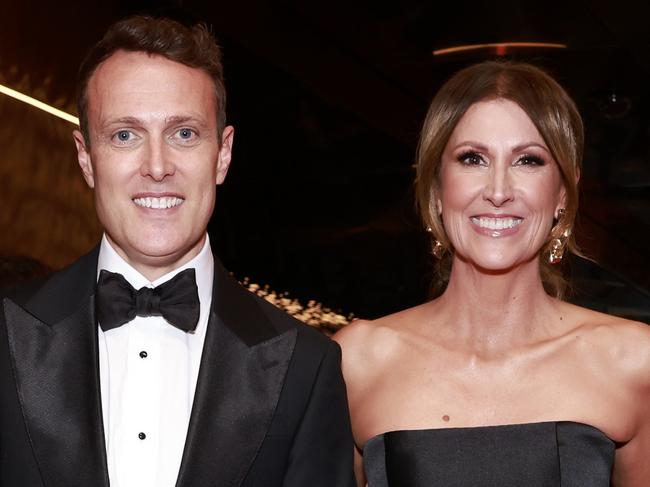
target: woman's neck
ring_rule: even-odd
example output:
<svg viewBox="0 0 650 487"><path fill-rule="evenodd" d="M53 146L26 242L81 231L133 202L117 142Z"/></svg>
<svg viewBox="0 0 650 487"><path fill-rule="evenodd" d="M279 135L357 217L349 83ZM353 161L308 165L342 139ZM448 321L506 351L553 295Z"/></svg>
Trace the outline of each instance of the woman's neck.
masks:
<svg viewBox="0 0 650 487"><path fill-rule="evenodd" d="M549 337L562 319L558 310L557 301L546 294L541 280L537 258L504 272L493 272L478 268L471 263L455 258L448 286L442 296L437 300L436 311L445 321L447 330L454 340L461 340L463 346L481 352L506 350L518 345L523 345L542 340Z"/></svg>

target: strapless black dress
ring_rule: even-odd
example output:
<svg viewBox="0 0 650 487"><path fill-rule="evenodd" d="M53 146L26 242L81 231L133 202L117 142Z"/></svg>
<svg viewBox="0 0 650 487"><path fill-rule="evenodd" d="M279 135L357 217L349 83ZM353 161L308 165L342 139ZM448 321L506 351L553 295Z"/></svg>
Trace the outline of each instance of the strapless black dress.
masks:
<svg viewBox="0 0 650 487"><path fill-rule="evenodd" d="M394 431L374 437L365 444L363 459L369 487L609 487L615 451L615 443L598 429L585 424L572 422L546 422L525 424L481 427Z"/></svg>

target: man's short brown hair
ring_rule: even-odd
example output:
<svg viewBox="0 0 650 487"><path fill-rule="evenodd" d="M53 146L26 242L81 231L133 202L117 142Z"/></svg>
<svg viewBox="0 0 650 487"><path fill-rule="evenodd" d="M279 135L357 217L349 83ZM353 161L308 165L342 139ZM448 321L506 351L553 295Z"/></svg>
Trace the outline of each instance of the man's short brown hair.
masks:
<svg viewBox="0 0 650 487"><path fill-rule="evenodd" d="M217 117L217 131L220 145L222 133L226 123L226 96L221 59L221 50L205 24L199 24L189 27L168 18L155 18L143 16L131 16L114 23L99 42L90 50L80 67L78 79L77 105L81 131L88 147L90 143L88 120L88 111L87 89L90 78L98 66L118 51L142 52L163 57L190 67L199 69L208 74L213 81L215 89Z"/></svg>

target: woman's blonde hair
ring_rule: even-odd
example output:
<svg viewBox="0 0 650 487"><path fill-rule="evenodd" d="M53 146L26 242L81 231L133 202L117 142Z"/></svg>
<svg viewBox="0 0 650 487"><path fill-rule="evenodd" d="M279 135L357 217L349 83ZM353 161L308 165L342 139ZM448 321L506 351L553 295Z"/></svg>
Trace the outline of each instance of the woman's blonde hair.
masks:
<svg viewBox="0 0 650 487"><path fill-rule="evenodd" d="M555 224L540 252L540 271L546 291L553 296L562 297L566 288L566 282L558 266L551 265L545 257L551 251L552 242L573 228L578 206L578 183L582 158L584 135L582 120L574 102L565 91L554 79L539 68L529 64L503 61L487 61L466 68L458 72L445 83L433 99L425 119L418 146L416 160L416 201L425 227L431 230L433 248L438 241L445 251L438 265L438 291L443 290L449 277L452 249L437 209L436 204L442 154L454 129L469 107L477 102L496 99L506 99L517 103L526 113L540 133L558 166L566 193L566 206L563 214ZM579 254L572 232L566 242L567 250Z"/></svg>

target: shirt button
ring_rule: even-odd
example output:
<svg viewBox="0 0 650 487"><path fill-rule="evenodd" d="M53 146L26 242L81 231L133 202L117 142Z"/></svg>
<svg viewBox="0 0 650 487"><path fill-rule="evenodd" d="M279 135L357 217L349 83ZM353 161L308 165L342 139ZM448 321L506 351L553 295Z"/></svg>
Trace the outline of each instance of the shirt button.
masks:
<svg viewBox="0 0 650 487"><path fill-rule="evenodd" d="M140 432L138 435L138 436L140 440L144 440L146 438L146 434L144 432Z"/></svg>
<svg viewBox="0 0 650 487"><path fill-rule="evenodd" d="M139 354L140 358L145 359L143 358L147 358L148 354L146 351L143 351L139 352Z"/></svg>

